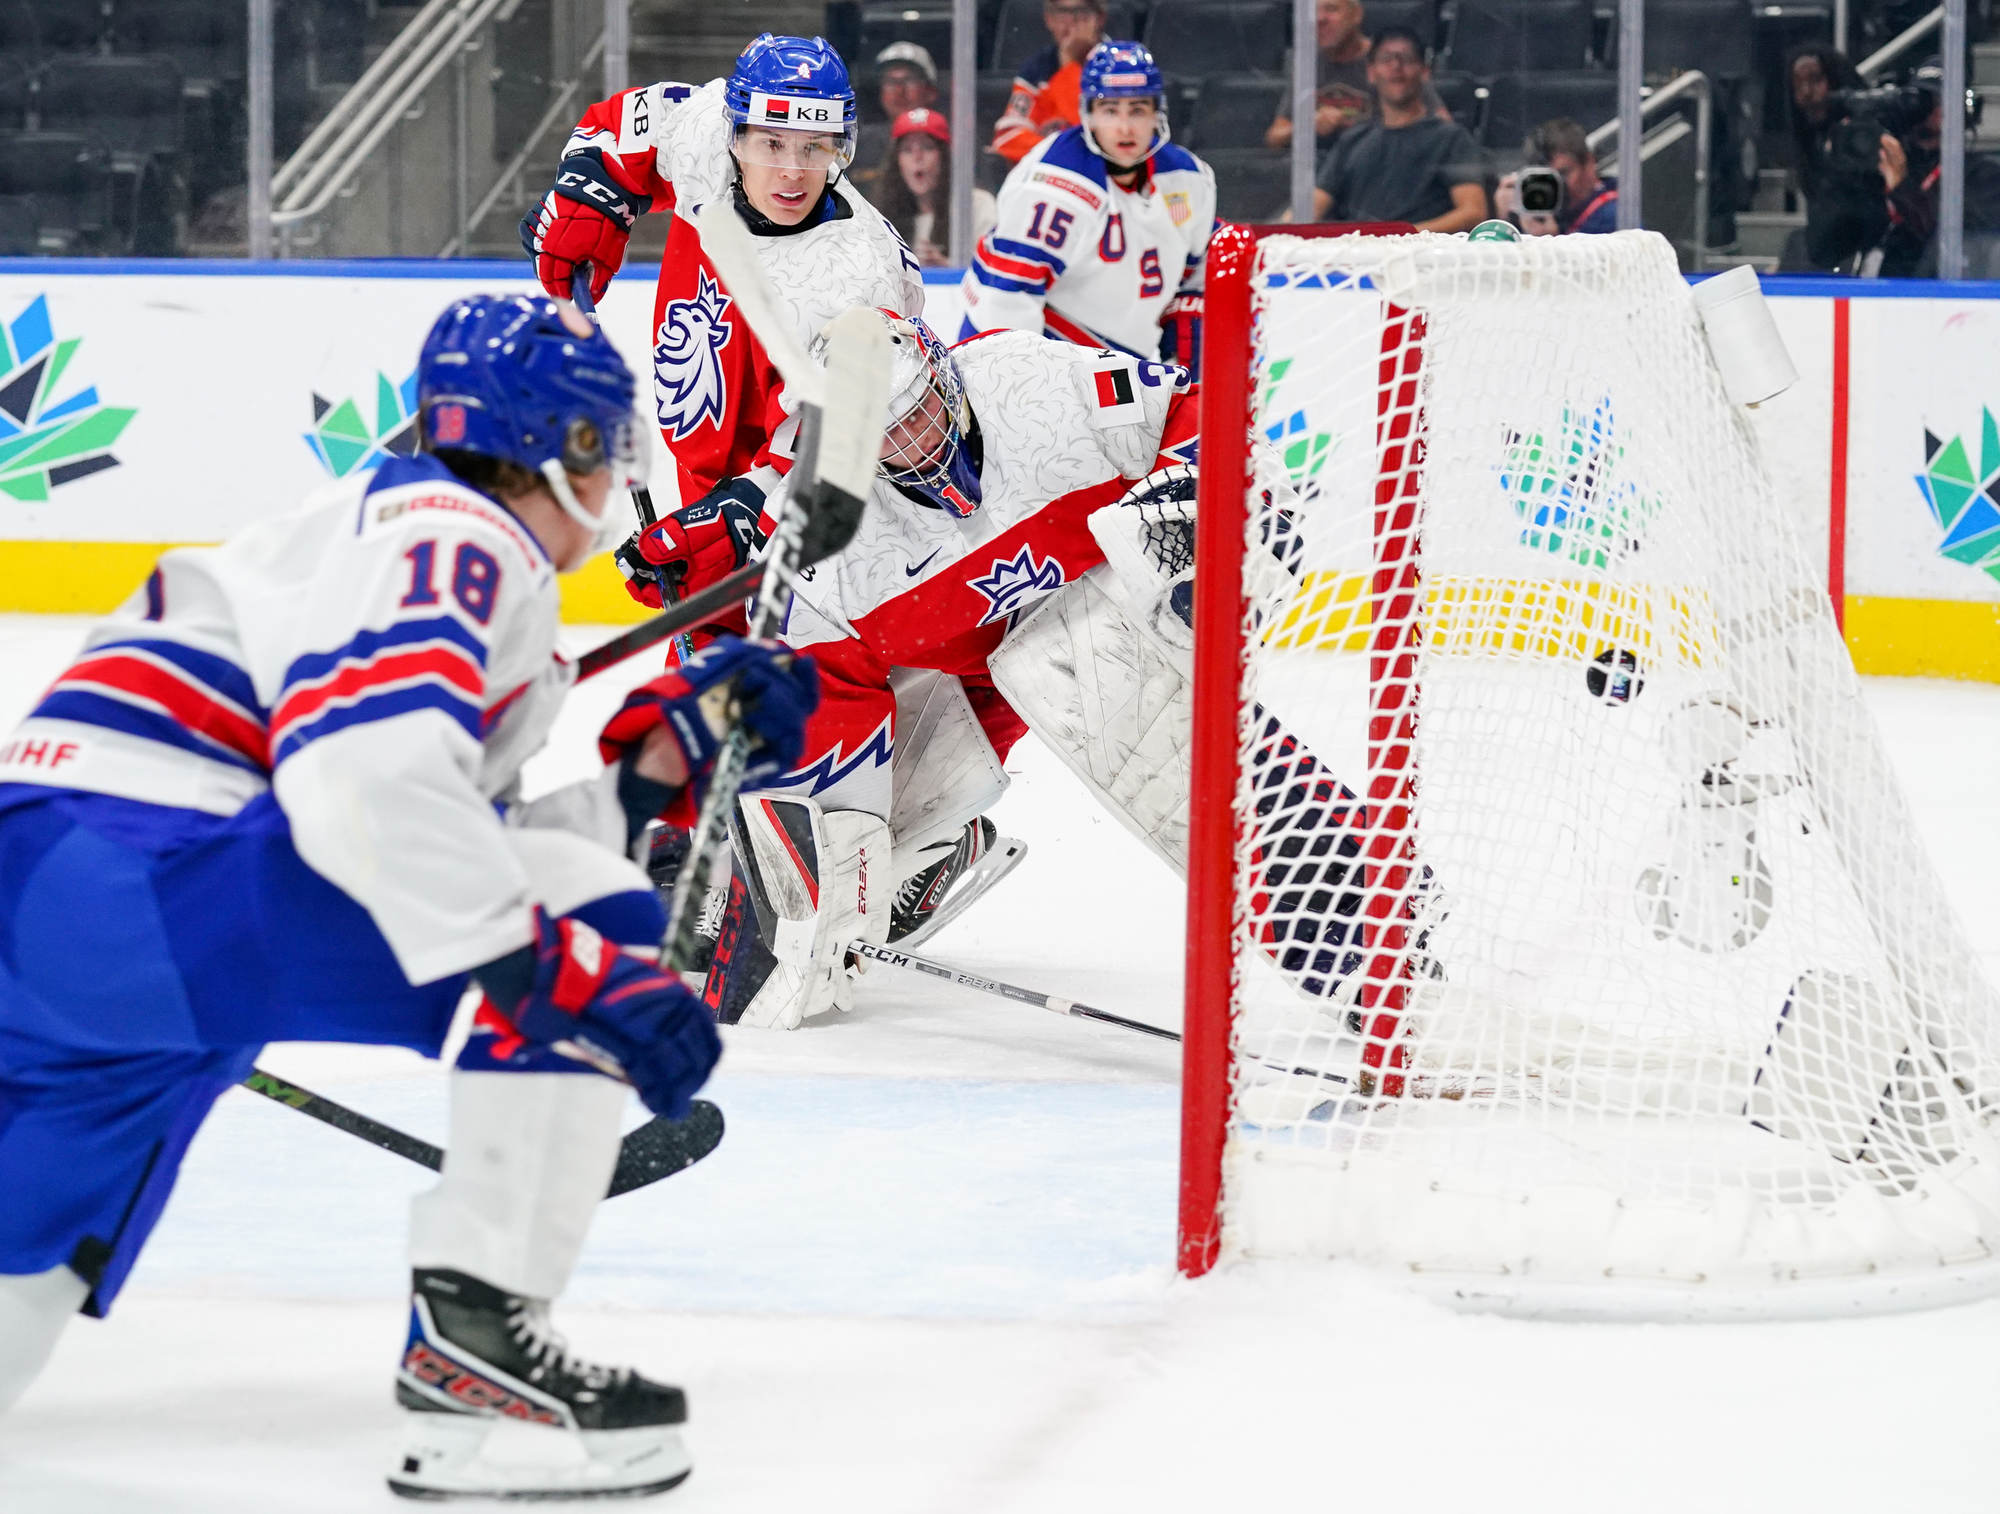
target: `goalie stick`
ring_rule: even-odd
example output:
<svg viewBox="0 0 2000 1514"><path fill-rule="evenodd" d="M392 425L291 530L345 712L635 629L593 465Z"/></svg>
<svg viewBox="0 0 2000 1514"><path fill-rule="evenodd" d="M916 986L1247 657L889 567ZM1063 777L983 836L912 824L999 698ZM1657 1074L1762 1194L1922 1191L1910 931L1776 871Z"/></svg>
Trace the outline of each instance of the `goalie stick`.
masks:
<svg viewBox="0 0 2000 1514"><path fill-rule="evenodd" d="M606 1196L614 1197L651 1184L695 1164L716 1149L724 1133L724 1120L719 1106L697 1099L687 1119L677 1122L657 1116L624 1136ZM440 1172L444 1152L438 1147L254 1066L242 1087L431 1170Z"/></svg>
<svg viewBox="0 0 2000 1514"><path fill-rule="evenodd" d="M851 955L1063 1015L1109 1025L1179 1044L1185 1039L1180 1032L1099 1009L1087 1004L970 973L890 947L855 940L848 948ZM1244 1059L1285 1075L1307 1077L1347 1087L1354 1081L1345 1074L1251 1057Z"/></svg>
<svg viewBox="0 0 2000 1514"><path fill-rule="evenodd" d="M827 371L822 375L795 338L759 265L749 230L729 199L707 205L700 218L703 244L721 280L801 406L798 447L747 625L750 638L769 638L780 630L792 588L812 536L835 552L852 537L874 479L888 399L889 361L887 331L874 311L855 306L826 327ZM729 734L715 760L686 861L675 883L664 962L681 970L696 957L700 941L694 902L705 898L747 763L748 737L740 725Z"/></svg>

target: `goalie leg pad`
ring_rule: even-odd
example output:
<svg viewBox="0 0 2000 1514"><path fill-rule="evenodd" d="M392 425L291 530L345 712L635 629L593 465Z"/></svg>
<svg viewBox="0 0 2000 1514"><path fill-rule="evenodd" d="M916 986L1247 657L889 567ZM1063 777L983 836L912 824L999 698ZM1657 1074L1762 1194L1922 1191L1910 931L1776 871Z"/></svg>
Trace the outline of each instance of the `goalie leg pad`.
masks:
<svg viewBox="0 0 2000 1514"><path fill-rule="evenodd" d="M966 825L992 807L1006 791L1009 779L958 677L928 670L898 669L890 675L897 702L896 733L892 770L893 802L888 818L897 856L911 856L944 841L955 843Z"/></svg>
<svg viewBox="0 0 2000 1514"><path fill-rule="evenodd" d="M885 942L889 926L893 880L889 825L880 816L860 811L822 811L814 801L802 797L758 795L739 805L732 829L747 904L754 907L762 953L749 949L740 926L727 954L719 943L704 995L712 1005L736 1013L741 1025L792 1029L813 1015L852 1007L853 981L845 948L850 941ZM747 994L727 981L731 972L762 969L763 981ZM725 920L723 937L730 941L731 925Z"/></svg>

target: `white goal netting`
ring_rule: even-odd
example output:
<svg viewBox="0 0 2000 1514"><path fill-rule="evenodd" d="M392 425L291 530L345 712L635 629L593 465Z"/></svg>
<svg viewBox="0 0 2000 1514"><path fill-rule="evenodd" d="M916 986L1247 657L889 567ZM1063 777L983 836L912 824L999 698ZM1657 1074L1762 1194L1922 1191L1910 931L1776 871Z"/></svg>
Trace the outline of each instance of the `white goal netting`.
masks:
<svg viewBox="0 0 2000 1514"><path fill-rule="evenodd" d="M1237 784L1232 1106L1221 1180L1224 1254L1345 1257L1446 1281L1465 1298L1548 1312L1675 1315L1895 1306L2000 1286L2000 1147L1994 1136L1997 1009L1899 794L1800 530L1762 468L1746 418L1726 400L1689 291L1660 238L1635 233L1483 245L1448 237L1265 238L1252 274L1250 434L1296 490L1249 489Z"/></svg>

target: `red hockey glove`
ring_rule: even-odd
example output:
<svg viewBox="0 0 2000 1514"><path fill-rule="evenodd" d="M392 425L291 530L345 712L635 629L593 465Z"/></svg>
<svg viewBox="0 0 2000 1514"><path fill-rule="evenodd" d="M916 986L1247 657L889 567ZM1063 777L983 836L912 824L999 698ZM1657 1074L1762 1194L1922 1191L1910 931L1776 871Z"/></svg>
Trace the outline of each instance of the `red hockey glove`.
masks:
<svg viewBox="0 0 2000 1514"><path fill-rule="evenodd" d="M682 812L701 803L721 743L738 723L752 736L744 786L751 789L792 769L803 755L805 722L819 702L819 681L816 666L775 643L720 637L673 670L631 692L599 736L599 749L605 764L631 764L651 731L664 726L680 748L689 776L685 791L659 814L686 824Z"/></svg>
<svg viewBox="0 0 2000 1514"><path fill-rule="evenodd" d="M1162 354L1165 359L1187 369L1192 378L1198 379L1201 353L1201 325L1205 304L1205 296L1198 294L1181 294L1170 302L1162 316Z"/></svg>
<svg viewBox="0 0 2000 1514"><path fill-rule="evenodd" d="M616 551L613 558L625 578L628 595L654 610L720 580L748 561L763 539L758 529L765 493L746 477L728 481L629 540Z"/></svg>
<svg viewBox="0 0 2000 1514"><path fill-rule="evenodd" d="M613 179L594 149L562 158L553 188L521 221L520 236L542 286L553 298L570 298L575 267L586 262L591 265L590 293L599 300L624 259L628 237L637 217L650 209L650 198L627 190Z"/></svg>
<svg viewBox="0 0 2000 1514"><path fill-rule="evenodd" d="M494 1055L511 1061L528 1042L542 1045L632 1084L650 1111L676 1120L688 1115L691 1099L715 1066L722 1049L710 1015L698 997L659 967L605 939L589 926L570 917L550 918L539 907L534 911L535 942L473 972L485 999L478 1012L478 1024L501 1033Z"/></svg>

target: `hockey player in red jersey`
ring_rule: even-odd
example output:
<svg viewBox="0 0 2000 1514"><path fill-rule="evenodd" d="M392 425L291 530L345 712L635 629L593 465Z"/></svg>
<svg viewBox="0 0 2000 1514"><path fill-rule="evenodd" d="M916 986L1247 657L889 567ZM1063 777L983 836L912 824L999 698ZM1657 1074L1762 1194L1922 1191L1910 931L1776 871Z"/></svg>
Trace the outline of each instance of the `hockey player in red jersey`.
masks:
<svg viewBox="0 0 2000 1514"><path fill-rule="evenodd" d="M1196 450L1196 405L1188 374L1175 366L1005 331L947 350L924 322L887 314L896 366L879 480L854 542L803 577L783 637L819 663L823 691L801 764L742 809L737 837L739 865L705 995L724 1021L785 1026L852 1001L845 942L921 941L938 894L998 841L984 813L1007 784L1001 763L1026 727L988 679L987 661L1019 616L1105 560L1091 517L1135 492L1185 485ZM956 892L946 906L960 908L977 894Z"/></svg>
<svg viewBox="0 0 2000 1514"><path fill-rule="evenodd" d="M814 678L789 652L730 640L634 692L599 741L608 766L597 778L524 804L516 778L547 735L575 672L556 654L557 581L618 535L610 499L637 471L633 376L613 347L574 312L542 298L471 296L445 311L418 360L423 448L214 547L175 549L57 680L0 752L0 1408L31 1382L74 1312L107 1313L167 1201L184 1153L210 1107L271 1039L388 1043L438 1055L467 986L481 992L480 1014L452 1076L451 1141L440 1182L413 1204L409 1320L394 1380L406 1436L390 1485L408 1497L578 1498L662 1490L688 1475L682 1390L574 1356L548 1322L614 1164L630 1088L655 1112L680 1117L721 1050L709 1014L655 959L666 921L648 879L621 854L642 824L695 803L735 710L753 735L753 766L779 773L795 765Z"/></svg>
<svg viewBox="0 0 2000 1514"><path fill-rule="evenodd" d="M920 268L887 221L842 176L855 151L855 96L844 63L823 40L763 34L745 48L728 78L697 87L668 81L625 91L588 109L565 147L553 188L522 223L522 239L546 291L566 298L577 269L588 264L593 294L601 294L621 265L636 218L651 211L673 215L658 279L653 319L654 414L677 467L681 503L691 505L707 496L748 502L753 512L790 464L792 429L780 377L704 255L695 218L704 204L731 195L756 238L763 268L793 318L800 343L809 345L832 315L858 302L918 315L924 298Z"/></svg>

